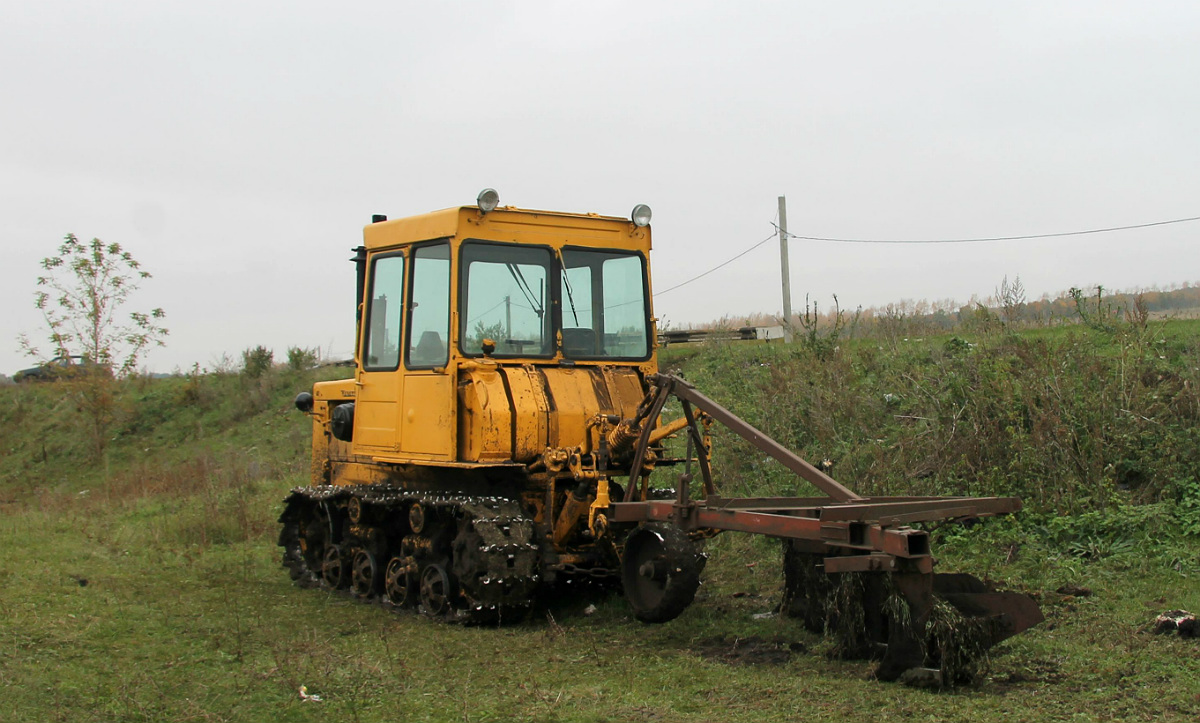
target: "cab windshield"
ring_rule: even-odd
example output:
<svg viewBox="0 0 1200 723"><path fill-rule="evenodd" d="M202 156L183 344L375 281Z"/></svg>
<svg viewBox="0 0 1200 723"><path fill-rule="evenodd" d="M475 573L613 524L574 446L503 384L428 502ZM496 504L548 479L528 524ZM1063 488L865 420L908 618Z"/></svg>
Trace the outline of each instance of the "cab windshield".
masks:
<svg viewBox="0 0 1200 723"><path fill-rule="evenodd" d="M613 359L640 360L649 356L649 344L643 257L636 253L570 248L562 250L560 264L550 248L476 241L464 242L461 253L463 311L460 332L460 348L465 355L481 355L484 338L496 342L495 357L552 357L555 353L556 317L561 320L562 353L565 358L585 360ZM552 313L557 300L560 314Z"/></svg>
<svg viewBox="0 0 1200 723"><path fill-rule="evenodd" d="M554 260L551 251L546 248L475 242L462 245L463 290L465 301L462 327L460 332L461 348L464 353L475 355L482 353L482 341L487 338L496 342L495 356L552 356L554 351L549 308L550 293L548 287Z"/></svg>
<svg viewBox="0 0 1200 723"><path fill-rule="evenodd" d="M567 248L562 251L561 294L563 355L570 359L644 359L649 353L647 315L643 260L640 254L573 248Z"/></svg>

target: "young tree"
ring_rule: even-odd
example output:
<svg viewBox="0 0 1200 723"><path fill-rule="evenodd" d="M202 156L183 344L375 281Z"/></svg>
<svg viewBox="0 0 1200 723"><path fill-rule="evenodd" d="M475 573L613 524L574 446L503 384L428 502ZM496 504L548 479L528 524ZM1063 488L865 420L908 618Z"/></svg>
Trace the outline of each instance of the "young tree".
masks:
<svg viewBox="0 0 1200 723"><path fill-rule="evenodd" d="M139 360L149 346L164 346L168 330L160 324L166 316L161 308L124 315L123 308L142 280L151 277L131 255L116 243L104 243L97 238L86 244L69 233L60 245L56 254L43 259L41 265L45 273L38 277L35 304L42 314L54 356L82 355L86 362L64 379L83 413L95 456L103 456L114 417L113 375L124 376L136 371ZM30 356L44 360L45 356L26 334L19 337L20 347Z"/></svg>
<svg viewBox="0 0 1200 723"><path fill-rule="evenodd" d="M1012 325L1019 321L1027 308L1027 301L1025 289L1018 274L1011 284L1005 274L1000 286L996 290L996 297L1006 324Z"/></svg>
<svg viewBox="0 0 1200 723"><path fill-rule="evenodd" d="M67 234L56 255L45 257L40 264L47 274L38 277L34 303L42 313L48 332L48 339L56 356L69 356L74 350L93 363L109 368L120 376L134 372L143 353L149 346L164 346L168 330L160 324L165 315L160 307L148 312L129 312L127 321L120 316L121 308L138 288L140 281L151 277L131 255L117 243L104 243L98 238L85 245L72 234ZM20 336L20 345L32 357L45 358L25 334Z"/></svg>

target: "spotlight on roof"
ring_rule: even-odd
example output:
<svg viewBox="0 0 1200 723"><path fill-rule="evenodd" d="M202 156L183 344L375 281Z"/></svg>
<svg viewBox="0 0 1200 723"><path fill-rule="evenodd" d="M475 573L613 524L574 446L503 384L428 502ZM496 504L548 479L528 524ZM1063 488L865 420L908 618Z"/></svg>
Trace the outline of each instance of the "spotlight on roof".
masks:
<svg viewBox="0 0 1200 723"><path fill-rule="evenodd" d="M644 227L648 226L651 220L652 213L650 207L644 204L637 204L633 209L631 213L631 221L638 227Z"/></svg>
<svg viewBox="0 0 1200 723"><path fill-rule="evenodd" d="M477 204L480 211L485 214L491 212L498 206L499 200L499 196L497 191L491 188L486 188L481 191L477 197Z"/></svg>

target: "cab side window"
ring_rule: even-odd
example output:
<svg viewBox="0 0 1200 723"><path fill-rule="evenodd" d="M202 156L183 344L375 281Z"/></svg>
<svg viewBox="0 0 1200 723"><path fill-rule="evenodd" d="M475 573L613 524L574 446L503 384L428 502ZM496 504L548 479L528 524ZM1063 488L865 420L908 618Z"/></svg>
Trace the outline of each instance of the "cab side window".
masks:
<svg viewBox="0 0 1200 723"><path fill-rule="evenodd" d="M450 263L449 244L442 244L419 247L413 251L411 303L409 317L408 349L406 362L407 368L428 368L444 366L448 361L450 282Z"/></svg>
<svg viewBox="0 0 1200 723"><path fill-rule="evenodd" d="M363 365L368 370L393 370L398 367L400 350L403 290L405 258L399 254L377 258L373 262L370 283L371 291L366 315L367 323L364 334Z"/></svg>

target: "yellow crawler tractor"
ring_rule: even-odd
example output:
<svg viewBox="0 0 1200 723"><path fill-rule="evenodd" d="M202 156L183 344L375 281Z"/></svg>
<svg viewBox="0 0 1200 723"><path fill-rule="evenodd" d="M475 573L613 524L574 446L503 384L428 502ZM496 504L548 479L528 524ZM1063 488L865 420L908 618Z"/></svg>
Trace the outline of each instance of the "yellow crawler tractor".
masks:
<svg viewBox="0 0 1200 723"><path fill-rule="evenodd" d="M830 580L852 573L883 581L908 604L904 624L868 614L863 634L883 656L882 678L928 664L923 631L936 594L984 625L989 644L1041 620L1036 604L1022 595L991 591L972 577L933 575L928 535L914 524L1008 513L1020 508L1014 498L862 498L682 381L658 370L649 267L650 209L639 204L628 219L499 207L496 191L486 189L473 204L394 221L376 215L356 250L358 331L353 379L318 383L295 401L313 419L312 484L292 491L280 519L284 566L298 583L336 588L443 619L489 623L527 610L539 593L566 579L588 578L621 587L635 617L649 623L673 620L693 601L704 565L703 540L728 529L785 539L787 608L819 627L828 616L817 611ZM824 495L805 498L723 498L712 476L710 427L718 422L785 465ZM683 470L668 491L651 486L651 472L674 466ZM678 399L683 414L671 424L661 420L669 398ZM687 454L672 457L663 440L682 434ZM866 585L862 604L880 607L879 585Z"/></svg>

